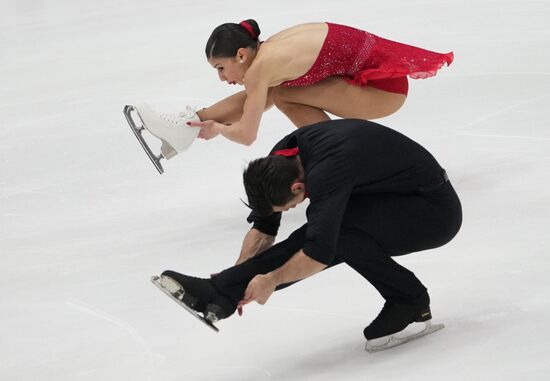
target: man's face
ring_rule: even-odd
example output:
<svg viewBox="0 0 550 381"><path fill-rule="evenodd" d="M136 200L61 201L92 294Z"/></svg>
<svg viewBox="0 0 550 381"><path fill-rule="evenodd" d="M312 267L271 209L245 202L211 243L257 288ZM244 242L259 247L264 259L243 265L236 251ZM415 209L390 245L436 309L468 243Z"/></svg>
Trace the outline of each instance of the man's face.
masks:
<svg viewBox="0 0 550 381"><path fill-rule="evenodd" d="M284 205L280 206L273 206L273 212L285 212L292 208L295 208L299 204L304 201L305 197L305 184L298 182L294 182L291 187L291 190L293 197L289 202Z"/></svg>

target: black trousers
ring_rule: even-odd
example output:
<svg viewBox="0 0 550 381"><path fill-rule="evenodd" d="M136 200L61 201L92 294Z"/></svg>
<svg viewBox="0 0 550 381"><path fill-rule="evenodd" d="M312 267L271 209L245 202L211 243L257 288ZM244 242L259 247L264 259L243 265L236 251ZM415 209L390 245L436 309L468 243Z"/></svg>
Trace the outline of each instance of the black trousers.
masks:
<svg viewBox="0 0 550 381"><path fill-rule="evenodd" d="M429 192L406 195L384 193L367 195L354 195L349 200L340 231L336 256L329 267L344 262L358 272L375 287L386 300L406 302L415 299L425 293L426 289L414 274L393 260L392 257L442 246L451 240L459 230L462 222L461 204L449 181ZM241 300L249 282L255 275L267 273L281 266L304 246L307 224L293 232L286 240L280 242L258 255L240 264L225 270L213 278L214 286L236 303ZM282 285L279 289L289 285Z"/></svg>

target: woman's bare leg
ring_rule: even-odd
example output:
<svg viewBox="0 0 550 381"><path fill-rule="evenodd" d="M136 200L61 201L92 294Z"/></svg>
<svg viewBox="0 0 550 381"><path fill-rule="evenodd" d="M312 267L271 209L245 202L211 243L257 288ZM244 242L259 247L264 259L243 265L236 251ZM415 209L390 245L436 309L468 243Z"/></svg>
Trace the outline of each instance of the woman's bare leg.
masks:
<svg viewBox="0 0 550 381"><path fill-rule="evenodd" d="M280 87L278 87L274 94L273 100L276 107L287 116L297 128L323 121L330 120L330 117L320 108L304 104L290 102L285 98L279 95L279 91Z"/></svg>
<svg viewBox="0 0 550 381"><path fill-rule="evenodd" d="M344 118L355 118L368 120L380 118L390 115L399 110L406 100L406 96L402 94L392 93L377 89L369 86L361 87L348 83L343 77L329 77L311 86L299 87L276 87L273 96L274 104L298 127L327 120L328 116L323 110L331 114Z"/></svg>
<svg viewBox="0 0 550 381"><path fill-rule="evenodd" d="M218 102L211 106L198 111L196 111L201 121L210 120L214 120L219 123L226 124L236 123L241 119L244 105L247 95L245 91L241 91ZM272 92L273 89L269 89L265 111L273 105Z"/></svg>

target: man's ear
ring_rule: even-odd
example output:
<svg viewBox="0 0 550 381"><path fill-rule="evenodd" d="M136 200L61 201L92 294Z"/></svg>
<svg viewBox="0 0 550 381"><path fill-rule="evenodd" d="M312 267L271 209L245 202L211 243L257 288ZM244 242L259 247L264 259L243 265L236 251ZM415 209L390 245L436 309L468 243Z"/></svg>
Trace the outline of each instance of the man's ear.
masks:
<svg viewBox="0 0 550 381"><path fill-rule="evenodd" d="M305 189L305 185L304 183L299 181L295 181L291 186L291 192L294 193L302 191Z"/></svg>

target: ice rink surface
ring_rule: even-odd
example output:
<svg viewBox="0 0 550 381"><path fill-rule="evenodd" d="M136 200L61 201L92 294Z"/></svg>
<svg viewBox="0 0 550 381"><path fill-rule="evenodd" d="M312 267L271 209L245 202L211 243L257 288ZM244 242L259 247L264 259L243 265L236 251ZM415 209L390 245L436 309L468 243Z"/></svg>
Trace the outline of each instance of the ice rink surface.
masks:
<svg viewBox="0 0 550 381"><path fill-rule="evenodd" d="M545 380L549 379L550 311L550 128L547 113L550 96L550 3L546 1L477 0L343 1L136 1L0 0L0 379L5 380L470 380ZM215 26L248 18L257 19L264 39L289 25L314 21L329 21L356 26L387 38L441 52L455 51L455 62L432 79L411 81L409 97L401 111L379 122L404 133L427 147L447 170L464 204L464 225L457 238L444 247L399 258L429 287L434 320L447 324L443 331L377 355L365 352L362 330L377 314L384 303L372 286L343 264L274 295L265 306L248 305L243 316L221 321L219 335L204 327L150 284L149 277L169 268L203 277L234 264L247 229L241 174L246 161L264 155L279 138L292 131L291 123L276 109L265 113L258 141L249 148L218 138L209 142L197 141L187 153L165 163L166 174L159 176L130 131L122 113L123 106L145 100L162 111L177 111L187 104L204 107L239 89L220 82L204 56L204 44ZM285 215L279 240L304 222L304 207Z"/></svg>

